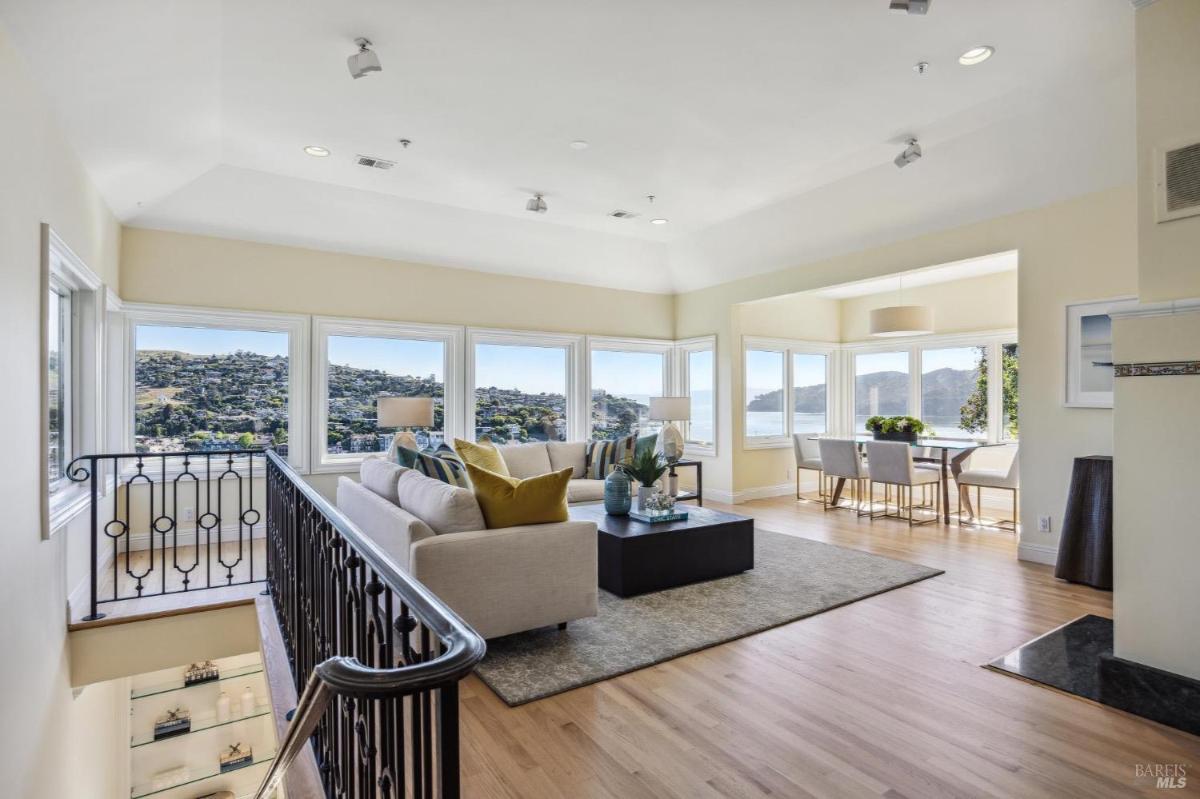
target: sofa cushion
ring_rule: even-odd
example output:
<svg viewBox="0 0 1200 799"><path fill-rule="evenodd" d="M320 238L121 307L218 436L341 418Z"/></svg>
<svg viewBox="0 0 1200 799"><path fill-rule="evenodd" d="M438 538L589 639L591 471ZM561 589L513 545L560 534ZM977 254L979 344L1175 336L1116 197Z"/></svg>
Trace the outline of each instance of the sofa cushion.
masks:
<svg viewBox="0 0 1200 799"><path fill-rule="evenodd" d="M654 451L658 448L659 433L653 433L636 438L635 455L640 454L645 450Z"/></svg>
<svg viewBox="0 0 1200 799"><path fill-rule="evenodd" d="M551 441L546 446L551 466L551 470L558 471L569 467L573 469L573 479L583 478L586 462L586 442L565 442Z"/></svg>
<svg viewBox="0 0 1200 799"><path fill-rule="evenodd" d="M568 521L567 490L571 474L571 468L523 479L502 475L484 470L471 464L466 464L475 494L489 529Z"/></svg>
<svg viewBox="0 0 1200 799"><path fill-rule="evenodd" d="M428 477L413 470L406 470L398 479L396 488L399 506L422 521L437 534L453 533L484 529L485 521L479 505L470 489L451 485L440 480Z"/></svg>
<svg viewBox="0 0 1200 799"><path fill-rule="evenodd" d="M507 476L509 472L501 454L490 441L471 442L455 438L454 443L454 450L464 463L472 463L480 468Z"/></svg>
<svg viewBox="0 0 1200 799"><path fill-rule="evenodd" d="M469 478L462 462L451 454L441 453L437 455L430 455L423 453L418 453L416 470L425 476L439 480L450 485L465 488L470 488Z"/></svg>
<svg viewBox="0 0 1200 799"><path fill-rule="evenodd" d="M398 504L396 484L401 473L409 470L404 467L380 457L369 457L364 459L360 467L360 481L363 486L379 496L394 504Z"/></svg>
<svg viewBox="0 0 1200 799"><path fill-rule="evenodd" d="M536 443L505 445L499 449L507 468L509 476L521 479L525 479L546 474L553 471L545 441Z"/></svg>
<svg viewBox="0 0 1200 799"><path fill-rule="evenodd" d="M573 504L577 503L602 501L604 497L604 481L589 479L571 479L568 485L568 502Z"/></svg>

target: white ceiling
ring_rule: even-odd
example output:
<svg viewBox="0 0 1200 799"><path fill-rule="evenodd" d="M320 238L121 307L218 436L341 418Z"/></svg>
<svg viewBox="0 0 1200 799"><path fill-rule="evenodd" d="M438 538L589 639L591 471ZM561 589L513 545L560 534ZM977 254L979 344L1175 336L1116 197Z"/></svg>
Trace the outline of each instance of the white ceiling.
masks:
<svg viewBox="0 0 1200 799"><path fill-rule="evenodd" d="M1133 179L1132 10L1127 0L936 0L926 17L890 13L885 0L718 2L707 0L612 1L602 4L473 0L436 4L376 0L342 3L283 0L0 0L0 22L21 50L105 197L126 224L247 238L509 273L660 291L690 289L1123 183ZM352 81L344 64L358 34L374 40L384 72ZM903 171L890 165L907 133L919 135L927 156ZM957 54L981 42L996 46L997 56L975 68L958 66ZM384 173L354 165L356 153L395 159L398 166ZM531 191L544 191L551 210L541 217L522 210ZM322 160L302 154L306 144L326 145L334 154ZM619 207L643 215L623 222L605 216ZM910 69L920 59L932 65L923 78ZM567 146L575 138L592 143L581 152Z"/></svg>

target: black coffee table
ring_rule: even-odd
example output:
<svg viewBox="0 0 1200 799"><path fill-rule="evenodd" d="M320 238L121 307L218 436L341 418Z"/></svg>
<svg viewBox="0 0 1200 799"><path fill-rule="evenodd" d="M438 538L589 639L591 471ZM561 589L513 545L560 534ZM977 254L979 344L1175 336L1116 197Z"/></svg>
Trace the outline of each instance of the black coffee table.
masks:
<svg viewBox="0 0 1200 799"><path fill-rule="evenodd" d="M598 585L621 598L736 574L754 568L754 534L753 519L699 507L688 507L689 518L685 521L672 522L650 525L625 516L611 516L605 513L603 503L570 506L569 513L571 520L596 522L598 529Z"/></svg>

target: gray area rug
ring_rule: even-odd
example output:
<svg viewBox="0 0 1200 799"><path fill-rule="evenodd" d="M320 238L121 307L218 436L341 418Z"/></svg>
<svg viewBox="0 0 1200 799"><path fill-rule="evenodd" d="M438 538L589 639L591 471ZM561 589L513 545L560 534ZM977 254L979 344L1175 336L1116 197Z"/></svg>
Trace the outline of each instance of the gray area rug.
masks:
<svg viewBox="0 0 1200 799"><path fill-rule="evenodd" d="M828 610L943 573L929 567L760 529L755 531L755 569L744 574L621 600L601 589L598 616L570 623L567 632L544 628L488 641L488 653L477 669L478 676L511 707L645 667Z"/></svg>

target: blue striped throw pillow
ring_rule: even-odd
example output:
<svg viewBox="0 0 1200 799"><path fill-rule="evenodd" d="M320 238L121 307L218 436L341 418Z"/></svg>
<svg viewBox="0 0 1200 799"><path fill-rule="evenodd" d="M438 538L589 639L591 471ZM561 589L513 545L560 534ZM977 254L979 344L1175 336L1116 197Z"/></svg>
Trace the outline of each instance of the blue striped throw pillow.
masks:
<svg viewBox="0 0 1200 799"><path fill-rule="evenodd" d="M429 477L440 480L448 484L465 488L471 488L466 468L452 451L448 453L440 452L434 455L418 453L416 470Z"/></svg>

